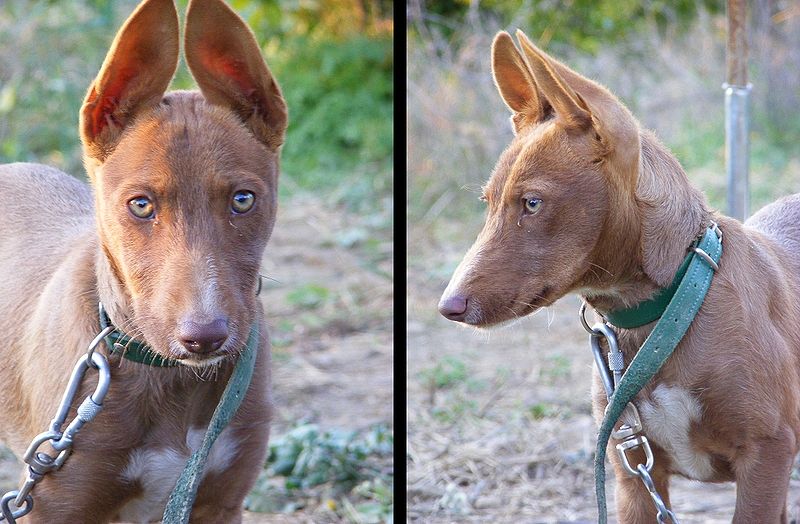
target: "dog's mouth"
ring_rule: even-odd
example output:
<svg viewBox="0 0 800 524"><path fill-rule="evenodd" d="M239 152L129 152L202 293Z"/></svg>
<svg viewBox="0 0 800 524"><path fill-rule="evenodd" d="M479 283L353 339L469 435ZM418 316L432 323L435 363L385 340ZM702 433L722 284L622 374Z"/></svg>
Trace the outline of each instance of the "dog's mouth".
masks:
<svg viewBox="0 0 800 524"><path fill-rule="evenodd" d="M182 346L178 340L172 340L169 344L168 358L175 361L181 365L197 368L202 368L215 366L222 363L227 360L232 360L236 359L240 352L236 350L238 343L235 336L230 338L224 345L217 350L205 353L197 353L189 351Z"/></svg>
<svg viewBox="0 0 800 524"><path fill-rule="evenodd" d="M188 354L176 355L172 358L180 364L186 366L196 368L201 368L210 367L219 364L227 358L231 356L230 354L221 354L200 356L186 352Z"/></svg>
<svg viewBox="0 0 800 524"><path fill-rule="evenodd" d="M543 307L551 306L553 301L550 300L551 290L550 286L545 286L541 291L532 295L531 298L522 301L518 300L515 303L522 306L518 314L520 317L528 315Z"/></svg>
<svg viewBox="0 0 800 524"><path fill-rule="evenodd" d="M551 306L555 300L555 295L551 286L546 286L526 299L515 298L500 307L485 307L480 300L473 299L468 301L468 311L465 318L460 322L480 328L496 327L514 322L533 313L541 308Z"/></svg>

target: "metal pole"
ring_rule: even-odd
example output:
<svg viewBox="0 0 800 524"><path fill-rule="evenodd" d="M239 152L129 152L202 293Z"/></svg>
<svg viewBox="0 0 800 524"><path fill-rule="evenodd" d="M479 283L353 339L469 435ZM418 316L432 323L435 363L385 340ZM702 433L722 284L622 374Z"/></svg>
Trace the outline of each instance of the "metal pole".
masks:
<svg viewBox="0 0 800 524"><path fill-rule="evenodd" d="M746 0L727 0L728 33L727 46L727 69L726 82L722 85L725 92L725 154L726 162L728 214L742 221L746 219L749 213L749 192L748 183L749 161L749 97L752 87L747 81Z"/></svg>

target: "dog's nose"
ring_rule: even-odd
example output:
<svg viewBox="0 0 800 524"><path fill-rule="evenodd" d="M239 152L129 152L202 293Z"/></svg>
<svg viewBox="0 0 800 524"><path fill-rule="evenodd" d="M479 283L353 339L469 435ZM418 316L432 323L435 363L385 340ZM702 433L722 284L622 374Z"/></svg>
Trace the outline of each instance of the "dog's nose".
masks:
<svg viewBox="0 0 800 524"><path fill-rule="evenodd" d="M178 337L181 344L189 351L193 353L208 353L219 349L224 343L228 337L228 324L226 319L219 318L209 323L200 323L190 320L183 321L179 326Z"/></svg>
<svg viewBox="0 0 800 524"><path fill-rule="evenodd" d="M440 313L447 318L454 321L462 321L466 318L467 304L467 298L460 295L451 295L453 296L443 297L439 303L438 308Z"/></svg>

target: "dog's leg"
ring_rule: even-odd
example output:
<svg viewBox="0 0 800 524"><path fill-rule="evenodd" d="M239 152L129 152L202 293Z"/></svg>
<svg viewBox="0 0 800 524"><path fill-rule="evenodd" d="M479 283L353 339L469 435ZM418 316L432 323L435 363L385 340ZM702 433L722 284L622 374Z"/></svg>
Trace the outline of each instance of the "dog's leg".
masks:
<svg viewBox="0 0 800 524"><path fill-rule="evenodd" d="M650 524L656 521L656 508L645 486L639 477L630 476L622 466L614 445L609 445L607 452L614 467L616 478L615 495L619 522L623 524ZM653 444L654 466L650 473L657 491L668 508L670 507L668 490L669 476L667 469L667 457ZM643 451L638 449L627 452L631 465L645 463L645 456Z"/></svg>
<svg viewBox="0 0 800 524"><path fill-rule="evenodd" d="M737 461L736 477L737 489L736 509L733 520L733 524L741 524L753 522L774 523L787 523L786 502L789 479L796 449L796 440L792 431L788 427L772 438L760 439L753 444L752 451L747 459Z"/></svg>

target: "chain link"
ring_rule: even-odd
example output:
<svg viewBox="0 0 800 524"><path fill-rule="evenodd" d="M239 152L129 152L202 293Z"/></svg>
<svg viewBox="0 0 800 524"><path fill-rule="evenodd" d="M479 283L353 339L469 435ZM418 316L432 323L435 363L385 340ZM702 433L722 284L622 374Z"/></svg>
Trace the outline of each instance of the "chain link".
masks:
<svg viewBox="0 0 800 524"><path fill-rule="evenodd" d="M678 524L678 518L666 505L657 490L650 474L654 465L654 456L648 440L642 433L643 429L638 411L634 403L628 403L620 417L621 423L611 435L613 439L620 441L616 446L623 468L629 475L638 477L645 486L657 510L657 520L659 524L671 523ZM615 333L606 322L597 323L590 327L585 318L586 302L580 308L579 316L584 329L590 333L590 345L607 397L611 398L621 378L624 367L624 360L618 345ZM634 467L629 460L627 452L635 449L641 449L645 455L645 464L638 463ZM609 347L608 365L603 357L603 351L600 345L600 339L605 339Z"/></svg>
<svg viewBox="0 0 800 524"><path fill-rule="evenodd" d="M110 385L110 366L105 356L94 350L114 328L106 327L90 343L86 353L80 357L73 370L56 415L50 424L49 429L35 437L24 454L23 461L28 465L25 479L19 489L7 492L0 500L0 523L15 524L17 519L28 514L33 508L33 499L30 491L49 473L60 468L69 456L75 436L84 425L94 419L102 408L102 404ZM93 393L85 398L78 407L76 416L67 426L65 430L61 431L77 393L89 368L99 371L98 382ZM57 452L51 455L38 449L46 442Z"/></svg>
<svg viewBox="0 0 800 524"><path fill-rule="evenodd" d="M636 474L642 481L649 493L657 510L657 521L661 524L668 522L675 524L679 524L677 518L673 512L667 507L656 489L653 481L648 470L645 465L639 464L637 467L637 472Z"/></svg>

